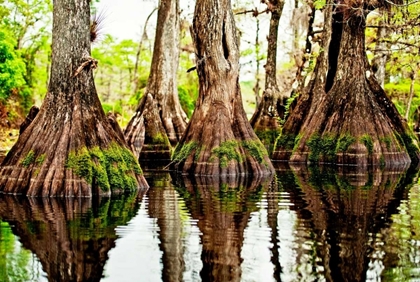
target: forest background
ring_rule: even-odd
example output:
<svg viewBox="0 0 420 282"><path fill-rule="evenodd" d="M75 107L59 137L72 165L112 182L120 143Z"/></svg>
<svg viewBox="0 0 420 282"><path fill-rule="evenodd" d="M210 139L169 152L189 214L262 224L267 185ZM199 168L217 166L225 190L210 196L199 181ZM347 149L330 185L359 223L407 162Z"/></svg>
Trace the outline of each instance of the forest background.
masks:
<svg viewBox="0 0 420 282"><path fill-rule="evenodd" d="M48 0L0 0L0 150L7 151L15 141L18 134L18 128L32 105L40 105L47 92L51 59L51 40L52 2ZM105 112L111 111L115 113L121 126L125 127L135 110L146 86L151 64L158 1L145 0L136 2L131 9L123 10L125 6L104 0L92 4L92 13L100 23L99 37L92 45L92 57L99 61L99 67L94 73L97 90ZM368 56L372 63L385 69L381 83L399 111L408 121L413 128L418 121L420 101L418 94L420 86L417 80L420 73L418 34L419 11L418 4L414 4L393 12L377 11L369 15L366 36ZM277 74L279 89L287 97L292 93L297 70L302 69L305 76L311 73L319 48L316 47L322 27L322 16L320 10L323 5L323 1L287 0L282 13L279 31ZM245 111L250 118L253 114L256 104L264 89L264 67L267 51L267 38L270 16L264 1L245 1L233 0L232 4L239 35L240 35L241 67L240 79ZM181 1L180 56L178 75L178 91L181 105L187 115L191 116L198 93L198 81L196 72L186 72L195 65L194 49L189 31L194 9L194 1L187 0ZM317 10L311 34L307 33L312 8ZM312 50L304 51L307 38L314 44ZM124 24L120 20L124 17Z"/></svg>

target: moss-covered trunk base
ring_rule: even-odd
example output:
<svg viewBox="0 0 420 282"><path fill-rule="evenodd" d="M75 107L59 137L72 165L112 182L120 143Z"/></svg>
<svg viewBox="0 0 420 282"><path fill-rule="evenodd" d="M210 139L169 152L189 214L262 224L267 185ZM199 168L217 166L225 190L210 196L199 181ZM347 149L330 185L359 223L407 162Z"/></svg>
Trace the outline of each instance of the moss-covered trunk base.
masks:
<svg viewBox="0 0 420 282"><path fill-rule="evenodd" d="M159 113L157 103L151 94L148 94L144 97L143 97L135 114L130 121L125 130L124 133L125 138L128 144L139 160L151 160L166 161L170 160L172 147L168 138Z"/></svg>

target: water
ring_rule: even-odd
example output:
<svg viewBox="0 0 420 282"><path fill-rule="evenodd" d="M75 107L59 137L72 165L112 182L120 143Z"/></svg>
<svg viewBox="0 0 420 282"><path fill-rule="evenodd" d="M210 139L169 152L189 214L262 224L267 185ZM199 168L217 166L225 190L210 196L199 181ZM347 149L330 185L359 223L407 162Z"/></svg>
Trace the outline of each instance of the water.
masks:
<svg viewBox="0 0 420 282"><path fill-rule="evenodd" d="M149 172L146 177L151 187L147 192L120 196L110 199L47 199L0 196L0 281L265 281L420 281L420 191L416 171L334 171L327 169L294 167L290 169L279 168L273 179L231 179L223 181L213 178L187 178L167 173Z"/></svg>

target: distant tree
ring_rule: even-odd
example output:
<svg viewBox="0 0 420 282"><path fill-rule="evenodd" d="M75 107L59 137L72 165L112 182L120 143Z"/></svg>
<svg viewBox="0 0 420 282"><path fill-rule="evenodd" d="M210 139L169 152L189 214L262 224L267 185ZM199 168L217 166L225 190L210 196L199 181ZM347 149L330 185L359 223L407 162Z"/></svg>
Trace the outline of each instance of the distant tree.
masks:
<svg viewBox="0 0 420 282"><path fill-rule="evenodd" d="M263 92L262 97L250 121L251 125L262 142L271 153L275 140L279 133L280 124L279 123L280 119L284 117L285 111L284 105L287 99L287 95L282 95L278 86L277 79L277 52L278 32L280 20L284 5L284 1L272 0L268 0L266 3L271 14L269 33L267 38L268 42L267 59L265 66L265 88Z"/></svg>
<svg viewBox="0 0 420 282"><path fill-rule="evenodd" d="M367 59L365 45L366 15L375 8L390 5L391 1L373 1L365 0L356 2L352 1L328 2L324 8L326 12L324 25L323 46L312 80L304 92L299 96L296 104L286 122L278 139L273 156L274 160L287 160L291 162L328 163L359 165L376 165L387 166L406 165L412 162L417 163L419 159L419 150L413 135L394 105L387 96L377 81Z"/></svg>
<svg viewBox="0 0 420 282"><path fill-rule="evenodd" d="M155 159L170 160L172 146L178 142L186 128L187 118L181 107L178 96L177 79L177 72L179 60L179 0L161 0L158 8L157 27L151 69L144 95L138 106L136 111L126 128L124 134L127 142L138 157L143 160L150 159Z"/></svg>
<svg viewBox="0 0 420 282"><path fill-rule="evenodd" d="M148 187L137 161L128 148L117 123L110 117L106 117L99 101L93 80L92 69L96 67L97 61L90 57L90 0L54 0L51 76L47 94L38 114L32 116L33 121L26 124L27 128L21 128L19 139L7 155L0 168L0 191L4 193L21 194L33 196L62 196L89 197L95 194L108 195L112 193Z"/></svg>
<svg viewBox="0 0 420 282"><path fill-rule="evenodd" d="M196 103L196 107L186 130L175 150L173 157L173 167L181 172L203 175L228 175L251 174L260 175L271 174L274 170L265 148L252 129L244 112L239 84L239 57L238 40L230 0L197 0L194 13L193 24L191 31L194 43L196 56L196 65L199 81L199 96Z"/></svg>

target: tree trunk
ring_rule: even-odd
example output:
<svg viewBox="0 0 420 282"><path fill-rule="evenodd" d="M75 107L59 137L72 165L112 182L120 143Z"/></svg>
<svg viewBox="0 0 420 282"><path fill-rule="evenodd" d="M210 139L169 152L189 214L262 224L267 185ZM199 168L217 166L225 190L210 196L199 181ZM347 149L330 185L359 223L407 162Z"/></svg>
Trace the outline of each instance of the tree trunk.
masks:
<svg viewBox="0 0 420 282"><path fill-rule="evenodd" d="M210 3L206 0L198 0L196 4L192 30L192 35L195 45L197 60L197 69L199 80L199 96L196 103L196 107L189 124L180 142L176 148L173 157L174 166L179 172L203 175L226 175L255 174L260 175L273 173L274 169L264 147L250 126L243 108L239 82L239 57L238 42L234 20L229 0L214 0Z"/></svg>
<svg viewBox="0 0 420 282"><path fill-rule="evenodd" d="M269 6L271 11L271 16L268 40L267 61L265 67L265 89L263 93L262 98L250 122L255 132L267 149L270 155L271 154L275 140L279 133L280 124L279 123L279 119L283 118L285 113L285 108L284 106L287 99L286 97L281 97L279 88L277 82L276 70L278 34L278 30L280 19L284 5L284 1L275 1L271 0L270 2L272 6Z"/></svg>
<svg viewBox="0 0 420 282"><path fill-rule="evenodd" d="M137 161L127 147L123 136L115 131L106 118L97 95L93 79L92 68L96 67L96 61L90 57L90 1L84 0L71 1L67 0L54 0L52 58L51 77L48 91L43 104L35 118L21 134L17 142L4 160L0 169L0 190L5 193L22 194L33 196L65 196L90 197L95 194L109 195L109 193L148 187Z"/></svg>
<svg viewBox="0 0 420 282"><path fill-rule="evenodd" d="M301 122L296 129L290 124L286 125L277 143L273 158L279 160L290 159L291 162L334 163L341 165L355 165L406 166L411 161L418 162L419 156L418 146L413 143L413 137L407 125L372 74L367 59L365 51L365 16L357 13L346 15L345 20L341 11L337 9L333 19L333 27L332 46L339 40L337 61L333 53L329 54L329 69L326 83L323 75L325 71L318 73L319 78L307 95L314 97L308 100L299 99L298 104L291 114L286 123L292 122L295 118ZM298 107L309 107L308 115L302 115ZM324 49L329 47L325 44ZM324 89L328 91L326 95Z"/></svg>
<svg viewBox="0 0 420 282"><path fill-rule="evenodd" d="M129 123L125 131L125 138L130 146L137 154L141 160L157 160L155 159L169 160L171 155L171 144L176 145L185 130L187 122L187 118L181 107L178 96L177 83L177 72L179 56L179 0L164 0L160 2L158 14L156 35L151 69L145 94L137 109L135 114Z"/></svg>

